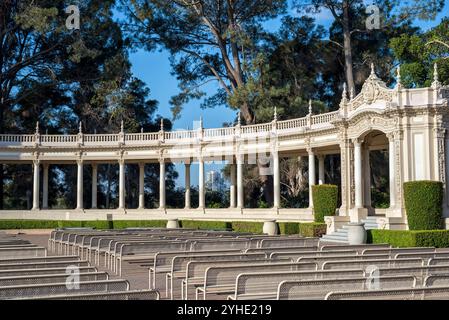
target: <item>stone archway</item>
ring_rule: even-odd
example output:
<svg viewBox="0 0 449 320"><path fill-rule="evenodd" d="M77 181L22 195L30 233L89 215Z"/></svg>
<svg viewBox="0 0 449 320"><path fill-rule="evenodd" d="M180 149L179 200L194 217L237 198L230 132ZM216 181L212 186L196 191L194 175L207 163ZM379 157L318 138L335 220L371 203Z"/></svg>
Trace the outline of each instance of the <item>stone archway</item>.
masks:
<svg viewBox="0 0 449 320"><path fill-rule="evenodd" d="M368 132L363 136L362 153L363 199L363 205L368 211L369 216L385 214L384 210L390 207L390 195L389 148L389 141L386 134L379 130L373 130Z"/></svg>

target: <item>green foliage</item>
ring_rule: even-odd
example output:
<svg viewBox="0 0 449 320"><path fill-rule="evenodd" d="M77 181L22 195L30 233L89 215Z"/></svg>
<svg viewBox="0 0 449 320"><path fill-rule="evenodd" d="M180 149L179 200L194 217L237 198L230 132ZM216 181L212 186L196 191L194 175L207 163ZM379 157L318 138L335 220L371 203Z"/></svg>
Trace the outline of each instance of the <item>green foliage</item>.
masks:
<svg viewBox="0 0 449 320"><path fill-rule="evenodd" d="M312 194L313 198L314 212L315 222L319 222L324 223L324 216L334 216L337 208L338 200L338 187L335 185L316 185L312 186Z"/></svg>
<svg viewBox="0 0 449 320"><path fill-rule="evenodd" d="M228 230L232 229L232 225L230 222L216 221L203 221L185 220L181 220L180 224L182 228L191 229L213 230Z"/></svg>
<svg viewBox="0 0 449 320"><path fill-rule="evenodd" d="M292 235L299 234L300 223L295 223L291 222L293 223L278 223L279 230L281 235Z"/></svg>
<svg viewBox="0 0 449 320"><path fill-rule="evenodd" d="M436 181L412 181L404 183L404 191L405 207L410 231L411 230L433 230L442 228L442 211L443 189L443 183Z"/></svg>
<svg viewBox="0 0 449 320"><path fill-rule="evenodd" d="M232 223L232 227L233 231L238 232L248 232L256 234L262 234L263 232L263 223L261 222L257 222L237 221L233 221Z"/></svg>
<svg viewBox="0 0 449 320"><path fill-rule="evenodd" d="M141 228L145 228L145 227L149 228L153 227L154 228L165 228L168 221L164 220L122 220L120 221L112 221L114 230L115 229L120 229L137 227Z"/></svg>
<svg viewBox="0 0 449 320"><path fill-rule="evenodd" d="M445 248L449 247L449 230L421 230L417 231L413 230L412 231L402 230L368 230L368 243L387 243L395 247L430 247Z"/></svg>
<svg viewBox="0 0 449 320"><path fill-rule="evenodd" d="M325 223L320 223L315 222L311 223L299 223L299 235L305 237L320 237L325 234L326 234L327 226Z"/></svg>
<svg viewBox="0 0 449 320"><path fill-rule="evenodd" d="M157 220L115 221L69 221L63 220L59 221L41 220L0 220L0 229L48 229L63 228L86 227L91 227L97 229L121 229L135 227L166 227L166 221L162 220Z"/></svg>

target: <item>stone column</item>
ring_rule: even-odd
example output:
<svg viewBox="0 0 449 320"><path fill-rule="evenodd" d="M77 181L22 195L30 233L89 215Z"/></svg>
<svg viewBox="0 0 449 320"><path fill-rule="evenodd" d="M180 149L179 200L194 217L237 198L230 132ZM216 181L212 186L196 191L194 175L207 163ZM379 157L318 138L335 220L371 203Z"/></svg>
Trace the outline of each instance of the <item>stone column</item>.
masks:
<svg viewBox="0 0 449 320"><path fill-rule="evenodd" d="M309 208L313 208L313 203L312 188L316 183L316 179L315 174L316 176L315 165L315 156L312 149L310 147L308 151L309 157L309 162L308 160L309 170Z"/></svg>
<svg viewBox="0 0 449 320"><path fill-rule="evenodd" d="M33 205L32 210L39 210L39 179L40 161L38 160L34 160L33 163Z"/></svg>
<svg viewBox="0 0 449 320"><path fill-rule="evenodd" d="M126 190L125 183L125 163L124 159L120 159L119 162L119 208L117 209L125 209L125 188Z"/></svg>
<svg viewBox="0 0 449 320"><path fill-rule="evenodd" d="M320 155L318 156L319 164L318 168L319 174L318 172L319 178L319 185L325 184L325 155Z"/></svg>
<svg viewBox="0 0 449 320"><path fill-rule="evenodd" d="M365 207L372 211L374 211L374 210L371 205L371 178L370 157L370 151L367 145L363 150L363 162L362 160L363 166L364 188L364 203Z"/></svg>
<svg viewBox="0 0 449 320"><path fill-rule="evenodd" d="M275 209L280 207L280 172L279 159L279 155L277 150L276 150L272 152L273 156L273 181L274 201L273 205Z"/></svg>
<svg viewBox="0 0 449 320"><path fill-rule="evenodd" d="M238 155L236 159L237 165L237 208L243 209L244 207L244 201L243 174L243 157L242 155Z"/></svg>
<svg viewBox="0 0 449 320"><path fill-rule="evenodd" d="M190 174L190 170L191 166L190 163L185 163L185 207L186 209L190 209L191 207L191 187Z"/></svg>
<svg viewBox="0 0 449 320"><path fill-rule="evenodd" d="M144 163L139 163L139 204L138 209L144 209L145 207L145 202L144 187L145 187L144 183L145 165Z"/></svg>
<svg viewBox="0 0 449 320"><path fill-rule="evenodd" d="M82 210L83 208L83 164L83 160L79 159L78 161L77 159L77 205L76 209L78 210Z"/></svg>
<svg viewBox="0 0 449 320"><path fill-rule="evenodd" d="M230 186L230 206L231 208L235 208L237 204L236 203L236 164L231 164L230 167L230 181L231 179Z"/></svg>
<svg viewBox="0 0 449 320"><path fill-rule="evenodd" d="M362 141L358 139L353 140L354 146L354 170L355 192L355 208L363 208L363 195L362 190L363 192L362 169Z"/></svg>
<svg viewBox="0 0 449 320"><path fill-rule="evenodd" d="M396 181L395 174L395 148L394 135L392 134L388 134L390 135L387 135L389 142L389 182L390 204L390 208L395 208L396 205L395 200L396 196L395 185L395 179Z"/></svg>
<svg viewBox="0 0 449 320"><path fill-rule="evenodd" d="M48 163L44 163L43 166L43 197L42 208L44 209L48 209L48 188L49 170L49 165Z"/></svg>
<svg viewBox="0 0 449 320"><path fill-rule="evenodd" d="M97 194L98 176L98 167L96 163L93 163L92 166L92 206L91 204L92 209L97 209Z"/></svg>
<svg viewBox="0 0 449 320"><path fill-rule="evenodd" d="M198 159L199 169L199 204L198 208L200 209L204 209L205 207L205 191L204 172L204 160L201 158Z"/></svg>
<svg viewBox="0 0 449 320"><path fill-rule="evenodd" d="M160 174L159 178L160 182L159 187L159 194L160 200L159 209L165 209L166 205L166 201L165 174L165 163L164 159L161 159L159 160L160 164Z"/></svg>

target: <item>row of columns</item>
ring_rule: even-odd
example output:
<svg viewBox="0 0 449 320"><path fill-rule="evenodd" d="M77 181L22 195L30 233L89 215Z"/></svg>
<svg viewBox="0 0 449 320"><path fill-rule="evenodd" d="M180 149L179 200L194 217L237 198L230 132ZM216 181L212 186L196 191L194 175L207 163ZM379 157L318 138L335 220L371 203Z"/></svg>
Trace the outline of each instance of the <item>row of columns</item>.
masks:
<svg viewBox="0 0 449 320"><path fill-rule="evenodd" d="M230 208L244 208L243 163L244 165L244 159L242 155L237 155L235 164L231 164L230 181ZM281 208L280 176L279 153L273 152L273 161L274 208ZM83 161L79 160L77 163L77 202L76 209L80 210L84 209L83 188L84 184L83 179ZM40 161L36 160L33 164L33 210L39 209L39 179ZM159 209L165 209L166 205L165 183L166 167L165 163L162 159L160 162L159 187ZM125 161L119 160L119 204L118 209L125 209ZM204 160L199 158L199 208L205 208L205 183ZM313 207L312 190L312 186L316 184L315 177L315 156L313 152L309 152L309 195L310 207ZM98 165L94 163L92 166L92 203L91 208L96 210L97 206ZM190 178L190 163L185 163L185 208L191 208L190 195L191 197ZM43 166L43 196L42 209L48 209L48 174L49 166L47 162ZM144 209L144 171L145 167L144 163L139 163L139 209ZM319 156L319 184L324 184L324 156Z"/></svg>

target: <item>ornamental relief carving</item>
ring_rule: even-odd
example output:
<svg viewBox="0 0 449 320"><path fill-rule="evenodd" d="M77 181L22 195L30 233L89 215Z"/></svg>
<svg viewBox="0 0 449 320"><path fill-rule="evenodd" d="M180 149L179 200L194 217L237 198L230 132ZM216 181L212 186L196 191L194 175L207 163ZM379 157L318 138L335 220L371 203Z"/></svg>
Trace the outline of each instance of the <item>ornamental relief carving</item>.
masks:
<svg viewBox="0 0 449 320"><path fill-rule="evenodd" d="M368 131L377 130L384 132L388 132L394 130L398 123L398 119L385 118L377 115L375 116L368 116L365 114L363 118L356 122L351 125L348 130L348 135L354 137L358 137L364 133Z"/></svg>

